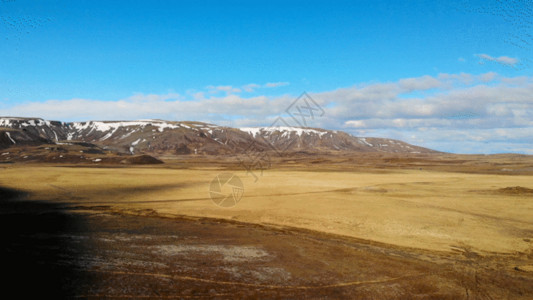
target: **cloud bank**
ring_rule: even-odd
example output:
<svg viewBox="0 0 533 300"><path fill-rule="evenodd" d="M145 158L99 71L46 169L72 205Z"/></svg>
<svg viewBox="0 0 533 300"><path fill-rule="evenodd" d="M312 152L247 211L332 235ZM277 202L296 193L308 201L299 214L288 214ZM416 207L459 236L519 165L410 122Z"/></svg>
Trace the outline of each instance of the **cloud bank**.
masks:
<svg viewBox="0 0 533 300"><path fill-rule="evenodd" d="M504 65L514 67L519 63L519 59L506 56L494 57L487 54L477 54L476 56L480 58L483 61L490 61L498 63Z"/></svg>
<svg viewBox="0 0 533 300"><path fill-rule="evenodd" d="M323 117L308 121L308 126L342 130L357 136L369 136L393 138L443 151L462 153L491 153L512 152L533 154L533 77L504 77L491 72L477 75L462 73L399 79L393 82L377 82L360 84L335 90L308 94L326 111ZM1 115L36 117L61 120L128 120L154 118L170 120L195 120L236 127L247 126L269 126L278 116L286 116L285 110L299 95L266 96L262 95L249 96L252 91L260 94L261 89L278 87L289 83L250 84L238 87L228 86L208 86L205 90L184 94L136 94L124 99L109 101L94 99L49 100L42 102L30 102L9 107L1 111Z"/></svg>

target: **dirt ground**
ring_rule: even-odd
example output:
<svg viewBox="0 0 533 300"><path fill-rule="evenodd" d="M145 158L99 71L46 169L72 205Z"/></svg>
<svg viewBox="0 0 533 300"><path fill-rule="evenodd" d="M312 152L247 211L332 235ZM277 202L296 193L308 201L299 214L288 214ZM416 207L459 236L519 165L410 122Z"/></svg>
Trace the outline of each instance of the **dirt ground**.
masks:
<svg viewBox="0 0 533 300"><path fill-rule="evenodd" d="M173 160L157 166L93 166L26 164L0 165L0 176L3 236L7 237L2 256L14 262L12 287L22 286L18 293L49 293L67 297L200 298L330 298L374 299L533 299L533 194L532 159L524 156L439 156L409 158L387 157L304 158L296 157L275 161L271 168L253 175L228 160ZM242 180L243 196L234 207L221 207L214 204L209 195L210 182L221 173L235 174ZM34 284L38 289L23 289L28 284Z"/></svg>

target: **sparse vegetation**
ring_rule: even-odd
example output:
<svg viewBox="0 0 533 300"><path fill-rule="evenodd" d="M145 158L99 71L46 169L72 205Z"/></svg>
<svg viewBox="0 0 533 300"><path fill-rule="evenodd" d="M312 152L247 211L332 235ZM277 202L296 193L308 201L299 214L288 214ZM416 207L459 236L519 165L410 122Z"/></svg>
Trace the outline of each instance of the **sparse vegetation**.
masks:
<svg viewBox="0 0 533 300"><path fill-rule="evenodd" d="M88 272L93 272L104 287L119 280L121 287L137 295L154 295L139 288L149 283L158 286L158 291L168 291L172 286L178 295L225 295L233 293L245 297L286 297L320 295L363 298L369 295L391 299L408 299L416 296L426 299L467 299L471 297L527 299L532 293L533 273L531 269L533 255L530 189L532 175L519 173L511 175L498 171L502 162L517 170L528 163L528 158L484 157L416 156L389 164L388 157L377 155L308 158L296 154L290 157L277 159L257 182L231 159L186 156L157 165L135 166L119 165L80 165L14 164L1 166L0 185L8 188L4 194L11 195L16 190L25 192L30 203L49 203L91 219L91 239L117 239L117 234L102 236L109 230L98 226L118 226L117 232L140 232L148 242L141 242L128 235L121 240L120 253L103 255L107 261L117 261L132 257L145 262L137 267L121 265L106 267L88 261ZM222 208L213 204L208 194L208 183L219 173L229 171L241 177L245 190L243 199L234 208ZM180 255L165 259L143 247L191 243L184 240L161 239L147 228L161 228L178 236L188 231L198 239L186 256ZM216 252L203 253L201 249L218 249L219 245L244 246L264 254L262 259L246 261L245 273L241 262L226 262ZM90 253L96 257L115 249L112 243L86 244ZM168 267L187 257L180 264L180 273L169 272ZM94 217L103 215L123 216L95 222ZM183 224L171 230L166 220ZM97 295L123 295L125 292L105 292ZM124 223L120 220L126 216L137 219ZM281 284L276 278L283 275L285 279ZM154 227L137 227L146 223ZM423 161L424 171L417 168Z"/></svg>

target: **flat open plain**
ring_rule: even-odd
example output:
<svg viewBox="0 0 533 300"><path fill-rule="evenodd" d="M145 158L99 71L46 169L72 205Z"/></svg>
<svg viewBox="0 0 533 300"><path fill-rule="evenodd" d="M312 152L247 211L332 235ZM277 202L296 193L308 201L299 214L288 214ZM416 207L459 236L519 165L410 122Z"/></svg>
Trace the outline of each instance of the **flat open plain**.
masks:
<svg viewBox="0 0 533 300"><path fill-rule="evenodd" d="M26 271L39 266L29 279L37 279L38 275L60 272L69 276L51 277L41 289L70 296L92 297L215 298L249 297L286 298L427 299L533 299L533 159L526 156L476 156L430 155L421 157L379 156L369 154L331 159L294 157L275 161L270 169L255 172L257 180L236 164L222 158L183 159L167 160L165 165L149 166L8 164L0 166L0 184L4 189L2 229L8 242L3 255L20 262ZM209 183L222 172L234 173L243 181L244 195L234 207L218 207L209 197Z"/></svg>

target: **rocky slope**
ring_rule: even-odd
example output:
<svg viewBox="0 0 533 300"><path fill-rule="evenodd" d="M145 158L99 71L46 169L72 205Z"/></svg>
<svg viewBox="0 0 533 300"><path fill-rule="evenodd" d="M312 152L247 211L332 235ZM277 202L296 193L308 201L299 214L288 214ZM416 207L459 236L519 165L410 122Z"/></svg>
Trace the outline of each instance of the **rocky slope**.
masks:
<svg viewBox="0 0 533 300"><path fill-rule="evenodd" d="M31 118L0 117L0 149L11 147L17 145L31 145L65 143L76 141L95 144L105 150L128 154L174 155L201 154L215 155L228 154L240 154L247 151L274 151L279 154L295 152L325 152L344 151L367 152L409 153L430 153L435 151L405 143L397 140L377 138L363 138L355 137L341 131L307 128L281 127L247 128L233 128L198 122L175 122L159 120L119 121L96 121L68 123Z"/></svg>

